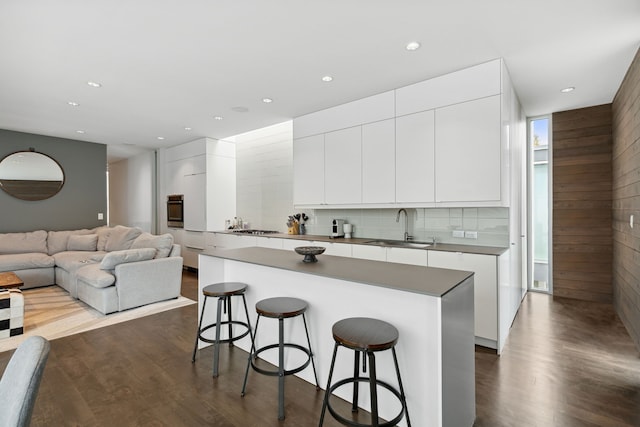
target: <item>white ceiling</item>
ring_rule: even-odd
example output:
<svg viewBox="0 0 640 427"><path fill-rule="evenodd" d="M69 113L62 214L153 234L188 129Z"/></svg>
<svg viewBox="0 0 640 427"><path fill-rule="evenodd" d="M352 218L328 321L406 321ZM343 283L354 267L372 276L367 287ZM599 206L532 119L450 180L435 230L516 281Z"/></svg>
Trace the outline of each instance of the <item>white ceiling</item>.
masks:
<svg viewBox="0 0 640 427"><path fill-rule="evenodd" d="M111 161L151 148L176 145L204 136L223 138L284 121L304 114L416 82L500 57L505 60L526 114L530 116L611 102L640 44L640 0L406 0L402 1L374 0L134 0L3 0L0 4L0 128L107 144ZM413 53L403 49L408 41L421 41L422 47ZM86 85L89 80L103 84L99 90ZM567 85L577 89L565 95L559 91ZM330 84L320 80L327 73L335 78ZM233 107L246 107L248 112L235 112ZM262 103L264 97L274 98L273 104ZM81 104L75 107L68 105L69 100Z"/></svg>

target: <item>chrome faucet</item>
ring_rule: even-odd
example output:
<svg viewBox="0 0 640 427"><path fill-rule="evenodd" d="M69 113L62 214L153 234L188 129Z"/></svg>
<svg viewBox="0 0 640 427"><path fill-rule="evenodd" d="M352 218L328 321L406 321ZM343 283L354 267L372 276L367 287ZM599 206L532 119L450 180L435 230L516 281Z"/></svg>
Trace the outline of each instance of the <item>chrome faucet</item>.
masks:
<svg viewBox="0 0 640 427"><path fill-rule="evenodd" d="M413 239L413 236L410 236L408 232L408 222L409 220L407 212L404 208L400 208L397 214L396 220L397 224L400 220L400 216L403 211L405 215L405 226L404 237L404 241L409 241Z"/></svg>

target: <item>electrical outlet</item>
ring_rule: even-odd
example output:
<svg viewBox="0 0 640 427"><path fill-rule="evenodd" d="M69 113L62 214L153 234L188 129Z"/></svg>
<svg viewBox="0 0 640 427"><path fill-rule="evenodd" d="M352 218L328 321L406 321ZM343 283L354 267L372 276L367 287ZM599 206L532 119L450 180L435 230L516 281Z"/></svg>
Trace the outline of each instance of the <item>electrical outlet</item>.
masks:
<svg viewBox="0 0 640 427"><path fill-rule="evenodd" d="M466 231L464 237L468 239L476 239L478 238L478 234L477 231Z"/></svg>
<svg viewBox="0 0 640 427"><path fill-rule="evenodd" d="M98 213L98 220L103 220L104 218L104 214L102 213Z"/></svg>
<svg viewBox="0 0 640 427"><path fill-rule="evenodd" d="M465 236L465 231L463 230L453 230L453 234L452 232L453 237L462 238L466 237Z"/></svg>

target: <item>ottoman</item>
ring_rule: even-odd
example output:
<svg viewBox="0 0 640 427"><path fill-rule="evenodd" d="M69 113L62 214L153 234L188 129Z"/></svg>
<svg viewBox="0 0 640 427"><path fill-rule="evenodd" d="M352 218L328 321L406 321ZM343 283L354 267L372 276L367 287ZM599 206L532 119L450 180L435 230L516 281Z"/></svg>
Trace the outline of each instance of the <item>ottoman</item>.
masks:
<svg viewBox="0 0 640 427"><path fill-rule="evenodd" d="M22 292L18 289L0 289L0 339L23 334L24 316L24 298Z"/></svg>

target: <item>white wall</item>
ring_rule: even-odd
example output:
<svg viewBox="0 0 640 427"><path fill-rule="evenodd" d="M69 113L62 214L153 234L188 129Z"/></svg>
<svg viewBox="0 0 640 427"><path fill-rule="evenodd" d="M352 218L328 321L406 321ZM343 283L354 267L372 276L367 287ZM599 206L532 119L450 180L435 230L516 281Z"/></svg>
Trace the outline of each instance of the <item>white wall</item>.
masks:
<svg viewBox="0 0 640 427"><path fill-rule="evenodd" d="M292 121L283 123L235 136L236 148L236 192L237 198L236 211L238 216L242 218L244 222L249 222L250 228L286 231L286 220L293 212L293 138Z"/></svg>
<svg viewBox="0 0 640 427"><path fill-rule="evenodd" d="M109 164L109 226L120 225L138 227L147 232L155 232L155 216L154 212L155 196L155 151L140 154L133 157Z"/></svg>

